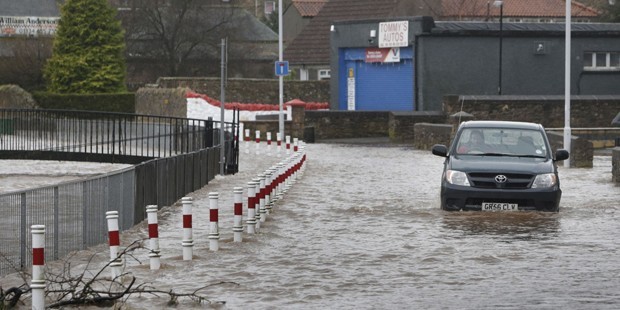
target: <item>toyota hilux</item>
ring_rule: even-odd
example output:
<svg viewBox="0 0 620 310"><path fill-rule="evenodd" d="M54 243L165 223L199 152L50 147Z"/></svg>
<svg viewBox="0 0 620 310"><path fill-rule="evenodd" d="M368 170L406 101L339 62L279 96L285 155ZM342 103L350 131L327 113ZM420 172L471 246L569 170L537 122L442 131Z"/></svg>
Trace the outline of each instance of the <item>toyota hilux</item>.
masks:
<svg viewBox="0 0 620 310"><path fill-rule="evenodd" d="M562 194L558 175L557 162L568 159L569 152L561 148L552 153L548 138L542 125L528 122L494 121L469 121L461 123L450 146L437 144L432 147L432 154L445 158L440 190L441 208L448 211L469 210L492 211L512 211L533 210L557 212Z"/></svg>

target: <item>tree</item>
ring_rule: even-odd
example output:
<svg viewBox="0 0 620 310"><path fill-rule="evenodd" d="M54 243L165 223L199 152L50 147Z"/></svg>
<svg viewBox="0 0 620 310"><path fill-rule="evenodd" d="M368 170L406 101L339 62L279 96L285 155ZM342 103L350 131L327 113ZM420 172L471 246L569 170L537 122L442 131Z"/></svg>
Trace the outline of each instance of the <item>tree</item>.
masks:
<svg viewBox="0 0 620 310"><path fill-rule="evenodd" d="M603 21L616 23L620 22L620 1L612 5L605 5L598 8L603 12Z"/></svg>
<svg viewBox="0 0 620 310"><path fill-rule="evenodd" d="M109 93L126 91L125 82L126 72L124 54L125 45L123 32L120 23L115 17L116 11L111 8L106 0L67 0L61 8L61 17L54 42L53 53L46 66L44 72L48 91L59 93Z"/></svg>
<svg viewBox="0 0 620 310"><path fill-rule="evenodd" d="M51 56L52 44L52 39L47 37L28 37L24 38L17 38L3 43L5 48L12 56L0 58L0 84L16 84L27 90L36 90L44 87L44 83L42 70L45 63Z"/></svg>
<svg viewBox="0 0 620 310"><path fill-rule="evenodd" d="M276 33L279 33L279 14L277 9L270 14L266 15L265 16L261 18L261 21Z"/></svg>
<svg viewBox="0 0 620 310"><path fill-rule="evenodd" d="M177 76L192 59L203 59L208 58L219 59L219 49L220 39L226 36L230 30L235 10L229 6L223 6L220 2L192 0L132 0L130 9L121 12L121 18L127 33L128 50L130 58L150 59L164 64L161 76Z"/></svg>

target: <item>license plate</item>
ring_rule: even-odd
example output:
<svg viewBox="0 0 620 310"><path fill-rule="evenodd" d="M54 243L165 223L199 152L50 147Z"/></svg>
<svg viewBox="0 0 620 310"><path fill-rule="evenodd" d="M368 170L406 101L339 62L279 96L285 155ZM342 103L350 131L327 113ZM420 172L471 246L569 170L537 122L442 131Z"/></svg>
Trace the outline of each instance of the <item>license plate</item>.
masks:
<svg viewBox="0 0 620 310"><path fill-rule="evenodd" d="M482 205L482 211L518 211L518 204L514 203L499 203L487 202L483 202Z"/></svg>

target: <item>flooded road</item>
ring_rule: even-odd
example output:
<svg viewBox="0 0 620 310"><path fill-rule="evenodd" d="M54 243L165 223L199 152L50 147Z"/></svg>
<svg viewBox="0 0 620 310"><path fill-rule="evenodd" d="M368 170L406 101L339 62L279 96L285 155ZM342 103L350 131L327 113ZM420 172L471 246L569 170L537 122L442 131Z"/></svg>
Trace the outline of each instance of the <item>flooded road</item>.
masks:
<svg viewBox="0 0 620 310"><path fill-rule="evenodd" d="M447 212L439 210L439 189L443 158L409 148L330 144L311 144L306 147L308 159L304 174L277 204L256 236L244 234L244 243L232 243L232 186L245 186L252 177L278 161L273 157L241 154L241 174L218 179L191 195L195 199L194 232L194 261L186 262L181 259L181 207L173 206L160 211L160 242L162 250L162 270L150 271L147 257L140 263L128 259L127 268L138 280L160 289L190 292L207 285L200 295L207 296L212 303L197 304L187 299L181 299L178 308L257 309L595 309L620 309L620 243L616 237L620 231L620 188L611 183L611 157L597 155L592 169L571 169L559 167L563 195L559 213L507 213ZM211 190L220 192L220 251L210 252L208 242L208 194ZM124 300L126 309L150 309L166 307L167 298L141 295ZM145 224L123 234L123 243L143 237L148 233ZM102 246L77 255L76 259L96 252L102 262L107 259L106 247Z"/></svg>

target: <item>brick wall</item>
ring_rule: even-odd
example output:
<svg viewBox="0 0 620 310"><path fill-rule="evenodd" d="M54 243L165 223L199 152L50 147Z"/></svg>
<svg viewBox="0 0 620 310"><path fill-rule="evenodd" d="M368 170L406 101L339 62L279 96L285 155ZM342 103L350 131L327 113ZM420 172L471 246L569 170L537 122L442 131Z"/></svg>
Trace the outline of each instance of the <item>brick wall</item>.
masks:
<svg viewBox="0 0 620 310"><path fill-rule="evenodd" d="M374 111L305 111L305 127L314 127L314 138L318 140L325 139L335 139L369 137L384 137L388 135L388 129L390 117L390 112Z"/></svg>

